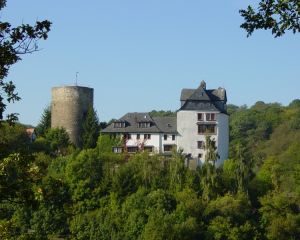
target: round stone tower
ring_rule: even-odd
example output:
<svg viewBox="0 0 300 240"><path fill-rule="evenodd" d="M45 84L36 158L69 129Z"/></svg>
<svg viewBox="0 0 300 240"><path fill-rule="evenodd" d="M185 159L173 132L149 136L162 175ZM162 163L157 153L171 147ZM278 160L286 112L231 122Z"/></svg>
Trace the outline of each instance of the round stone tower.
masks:
<svg viewBox="0 0 300 240"><path fill-rule="evenodd" d="M51 118L51 128L61 127L65 128L69 135L71 142L75 144L76 146L80 146L80 138L82 130L82 126L84 118L88 110L89 106L93 106L93 90L92 88L77 86L66 86L62 87L56 87L52 88Z"/></svg>

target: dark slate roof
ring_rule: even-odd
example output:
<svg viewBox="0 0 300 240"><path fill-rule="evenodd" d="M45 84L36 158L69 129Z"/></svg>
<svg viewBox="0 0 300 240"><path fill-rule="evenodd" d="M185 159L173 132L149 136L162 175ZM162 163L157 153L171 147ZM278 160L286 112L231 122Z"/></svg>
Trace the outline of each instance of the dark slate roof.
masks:
<svg viewBox="0 0 300 240"><path fill-rule="evenodd" d="M226 105L227 99L226 90L223 88L213 89L209 89L211 90L206 89L206 82L202 81L200 86L196 89L183 89L181 93L181 97L180 100L184 103L180 109L181 110L198 110L219 111L224 113L228 112L226 110Z"/></svg>
<svg viewBox="0 0 300 240"><path fill-rule="evenodd" d="M223 88L217 88L219 89L206 90L205 88L205 92L208 97L209 95L209 99L202 99L205 100L222 101L228 102L227 101L226 90ZM195 94L193 94L197 91L196 95L198 92L199 94L199 88L197 89L182 89L181 93L181 97L180 99L181 101L185 101L191 98L191 97L196 98ZM200 97L199 95L198 99Z"/></svg>
<svg viewBox="0 0 300 240"><path fill-rule="evenodd" d="M190 100L186 101L184 105L182 106L180 110L185 110L202 111L219 111L224 112L223 110L221 111L219 107L215 106L217 105L213 103L208 101L204 102L196 101L188 101Z"/></svg>
<svg viewBox="0 0 300 240"><path fill-rule="evenodd" d="M155 123L162 133L177 133L177 117L153 117L153 119Z"/></svg>
<svg viewBox="0 0 300 240"><path fill-rule="evenodd" d="M133 113L128 113L118 120L114 121L117 122L126 122L126 127L122 128L114 128L114 123L111 124L101 132L106 133L177 133L177 121L176 117L150 117L149 113L139 113L135 112ZM151 126L146 128L139 128L138 125L139 122L151 123Z"/></svg>

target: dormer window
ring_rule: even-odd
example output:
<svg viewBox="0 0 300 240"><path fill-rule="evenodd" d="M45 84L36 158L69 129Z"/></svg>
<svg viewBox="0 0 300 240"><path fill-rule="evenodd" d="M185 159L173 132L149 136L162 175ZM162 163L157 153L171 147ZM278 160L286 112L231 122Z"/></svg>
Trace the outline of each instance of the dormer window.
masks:
<svg viewBox="0 0 300 240"><path fill-rule="evenodd" d="M114 128L125 128L126 127L126 123L124 122L114 122Z"/></svg>
<svg viewBox="0 0 300 240"><path fill-rule="evenodd" d="M138 128L147 128L151 127L151 123L149 122L139 122L138 124Z"/></svg>

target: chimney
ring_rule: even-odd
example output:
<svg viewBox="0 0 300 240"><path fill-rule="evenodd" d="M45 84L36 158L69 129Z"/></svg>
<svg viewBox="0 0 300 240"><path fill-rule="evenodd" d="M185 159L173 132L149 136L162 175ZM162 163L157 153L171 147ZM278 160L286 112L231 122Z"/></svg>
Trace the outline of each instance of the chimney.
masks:
<svg viewBox="0 0 300 240"><path fill-rule="evenodd" d="M203 80L202 80L200 85L201 89L202 87L205 91L206 87L206 82Z"/></svg>

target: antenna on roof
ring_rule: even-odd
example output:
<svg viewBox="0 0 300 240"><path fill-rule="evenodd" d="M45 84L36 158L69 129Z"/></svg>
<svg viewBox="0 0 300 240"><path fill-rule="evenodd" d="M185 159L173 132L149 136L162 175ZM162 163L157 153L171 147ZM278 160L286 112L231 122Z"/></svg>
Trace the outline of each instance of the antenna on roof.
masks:
<svg viewBox="0 0 300 240"><path fill-rule="evenodd" d="M77 87L78 76L79 72L76 72L76 79L75 84Z"/></svg>

